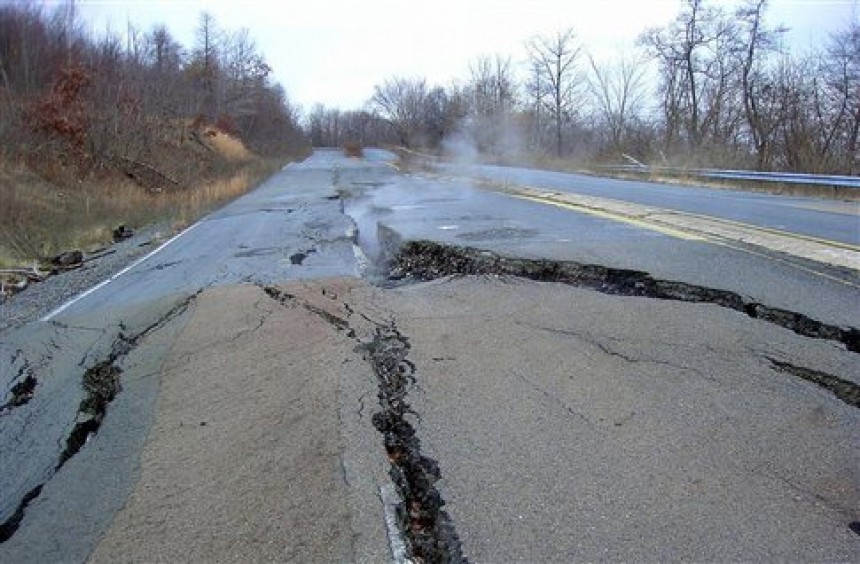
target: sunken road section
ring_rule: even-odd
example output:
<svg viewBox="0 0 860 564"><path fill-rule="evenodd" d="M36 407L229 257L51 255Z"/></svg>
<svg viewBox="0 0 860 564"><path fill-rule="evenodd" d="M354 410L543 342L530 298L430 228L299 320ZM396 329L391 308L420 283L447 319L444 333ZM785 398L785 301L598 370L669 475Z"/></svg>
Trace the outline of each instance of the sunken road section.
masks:
<svg viewBox="0 0 860 564"><path fill-rule="evenodd" d="M636 296L695 303L710 303L746 314L750 317L778 325L803 336L840 342L851 352L860 352L860 329L852 327L840 327L823 323L800 313L768 306L745 298L734 292L695 285L682 282L656 279L646 272L566 261L536 260L506 257L488 251L467 247L450 246L428 241L412 241L403 245L389 261L390 279L397 281L426 281L453 275L490 275L515 276L537 281L561 283L595 290L606 294L626 296Z"/></svg>

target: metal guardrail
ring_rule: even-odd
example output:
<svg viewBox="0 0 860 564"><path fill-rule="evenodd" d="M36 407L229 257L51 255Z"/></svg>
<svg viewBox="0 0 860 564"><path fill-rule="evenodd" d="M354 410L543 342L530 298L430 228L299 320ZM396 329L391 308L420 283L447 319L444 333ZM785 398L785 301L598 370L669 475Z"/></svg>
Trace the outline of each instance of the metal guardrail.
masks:
<svg viewBox="0 0 860 564"><path fill-rule="evenodd" d="M767 182L803 185L813 185L856 189L860 189L860 177L856 176L828 175L821 175L801 173L789 173L763 172L738 170L702 169L685 169L673 167L652 166L631 164L629 165L604 165L596 168L613 171L646 174L653 173L704 178L746 181Z"/></svg>

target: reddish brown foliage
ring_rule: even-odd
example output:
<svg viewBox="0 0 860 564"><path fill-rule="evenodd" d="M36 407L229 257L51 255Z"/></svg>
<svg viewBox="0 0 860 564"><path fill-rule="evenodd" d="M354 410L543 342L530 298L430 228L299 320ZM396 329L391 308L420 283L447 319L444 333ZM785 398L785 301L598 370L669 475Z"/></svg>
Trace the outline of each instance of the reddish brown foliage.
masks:
<svg viewBox="0 0 860 564"><path fill-rule="evenodd" d="M91 84L91 77L83 67L73 66L61 72L50 93L43 95L33 103L26 114L26 118L30 126L34 131L64 139L75 152L82 152L88 128L88 117L82 96L83 90Z"/></svg>
<svg viewBox="0 0 860 564"><path fill-rule="evenodd" d="M223 133L230 135L234 137L239 137L238 129L235 120L232 115L224 113L220 115L214 124L217 129Z"/></svg>

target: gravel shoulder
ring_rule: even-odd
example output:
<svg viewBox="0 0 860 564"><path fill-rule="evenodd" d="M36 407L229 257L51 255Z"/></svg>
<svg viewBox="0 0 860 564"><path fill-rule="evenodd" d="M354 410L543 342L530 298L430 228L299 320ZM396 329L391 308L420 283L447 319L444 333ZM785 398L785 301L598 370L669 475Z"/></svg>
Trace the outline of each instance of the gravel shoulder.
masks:
<svg viewBox="0 0 860 564"><path fill-rule="evenodd" d="M153 250L177 232L169 223L156 223L137 230L132 237L106 247L99 258L86 261L80 268L49 277L43 281L30 286L25 290L0 302L0 336L8 330L19 327L44 316L74 297L104 281Z"/></svg>

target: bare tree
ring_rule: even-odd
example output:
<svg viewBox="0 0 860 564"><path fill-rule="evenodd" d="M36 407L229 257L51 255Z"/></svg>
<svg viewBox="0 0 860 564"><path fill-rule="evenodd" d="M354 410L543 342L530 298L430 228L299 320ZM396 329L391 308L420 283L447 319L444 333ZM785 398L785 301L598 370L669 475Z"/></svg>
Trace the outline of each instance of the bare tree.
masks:
<svg viewBox="0 0 860 564"><path fill-rule="evenodd" d="M773 140L779 121L777 91L773 86L767 67L767 56L775 51L779 35L785 32L787 28L768 29L763 20L767 5L767 0L747 0L735 13L740 29L737 37L738 43L737 52L741 59L741 94L746 122L756 159L756 167L763 171L769 164Z"/></svg>
<svg viewBox="0 0 860 564"><path fill-rule="evenodd" d="M222 128L233 129L231 133L243 135L255 126L254 122L260 117L256 107L259 97L265 94L268 78L272 70L259 50L245 27L234 32L223 34L221 53L221 63L222 71L219 83L219 98L223 102L217 119Z"/></svg>
<svg viewBox="0 0 860 564"><path fill-rule="evenodd" d="M428 88L424 78L405 78L395 77L385 81L382 85L377 85L370 102L373 107L378 110L382 117L387 120L397 135L398 142L408 147L416 146L423 142L425 107L428 95Z"/></svg>
<svg viewBox="0 0 860 564"><path fill-rule="evenodd" d="M470 137L480 152L497 153L505 150L504 144L512 125L513 112L517 102L517 84L514 76L510 58L499 55L493 57L483 56L474 61L470 66L470 79L464 90L469 106L468 115L463 126L463 132Z"/></svg>
<svg viewBox="0 0 860 564"><path fill-rule="evenodd" d="M849 174L857 174L860 169L860 147L858 143L860 136L860 21L855 19L842 29L831 35L825 51L826 57L823 62L823 70L826 94L826 108L829 117L819 116L822 129L828 129L828 121L830 131L824 135L826 141L822 147L822 153L842 155L843 162L838 164L840 171Z"/></svg>
<svg viewBox="0 0 860 564"><path fill-rule="evenodd" d="M156 25L151 30L144 38L145 46L145 59L157 74L172 72L177 72L183 63L183 48L174 38L165 25Z"/></svg>
<svg viewBox="0 0 860 564"><path fill-rule="evenodd" d="M730 137L732 133L726 131L726 124L736 123L734 108L728 103L734 78L738 73L729 49L737 43L734 38L736 27L721 9L704 5L704 0L685 0L685 6L675 20L667 27L651 29L640 36L640 41L659 62L662 74L661 79L662 107L666 130L666 145L669 150L682 133L694 152L701 146L707 135Z"/></svg>
<svg viewBox="0 0 860 564"><path fill-rule="evenodd" d="M201 13L197 30L197 42L192 61L192 68L199 82L202 95L201 100L200 113L208 119L213 122L218 114L219 105L217 97L217 81L219 77L220 69L219 55L221 34L212 15L207 12Z"/></svg>
<svg viewBox="0 0 860 564"><path fill-rule="evenodd" d="M581 94L581 86L585 80L578 63L582 48L571 28L548 37L536 37L528 43L529 57L537 72L541 83L540 92L545 94L542 100L554 127L556 156L561 156L563 149L563 129L573 118L576 112L576 104Z"/></svg>
<svg viewBox="0 0 860 564"><path fill-rule="evenodd" d="M539 62L534 60L528 60L528 77L524 85L527 99L525 106L525 114L530 132L529 143L533 151L539 151L543 149L546 125L543 116L543 111L547 94L547 87L542 78L542 68Z"/></svg>
<svg viewBox="0 0 860 564"><path fill-rule="evenodd" d="M618 154L624 150L625 140L631 121L635 120L641 111L645 100L645 61L641 56L633 57L622 54L615 62L599 64L589 55L591 72L588 78L589 89L592 95L599 118L608 133L611 149Z"/></svg>
<svg viewBox="0 0 860 564"><path fill-rule="evenodd" d="M478 115L493 116L511 111L516 102L516 84L512 70L510 57L497 55L493 57L481 56L470 65L470 80L467 88L473 105L473 112Z"/></svg>

